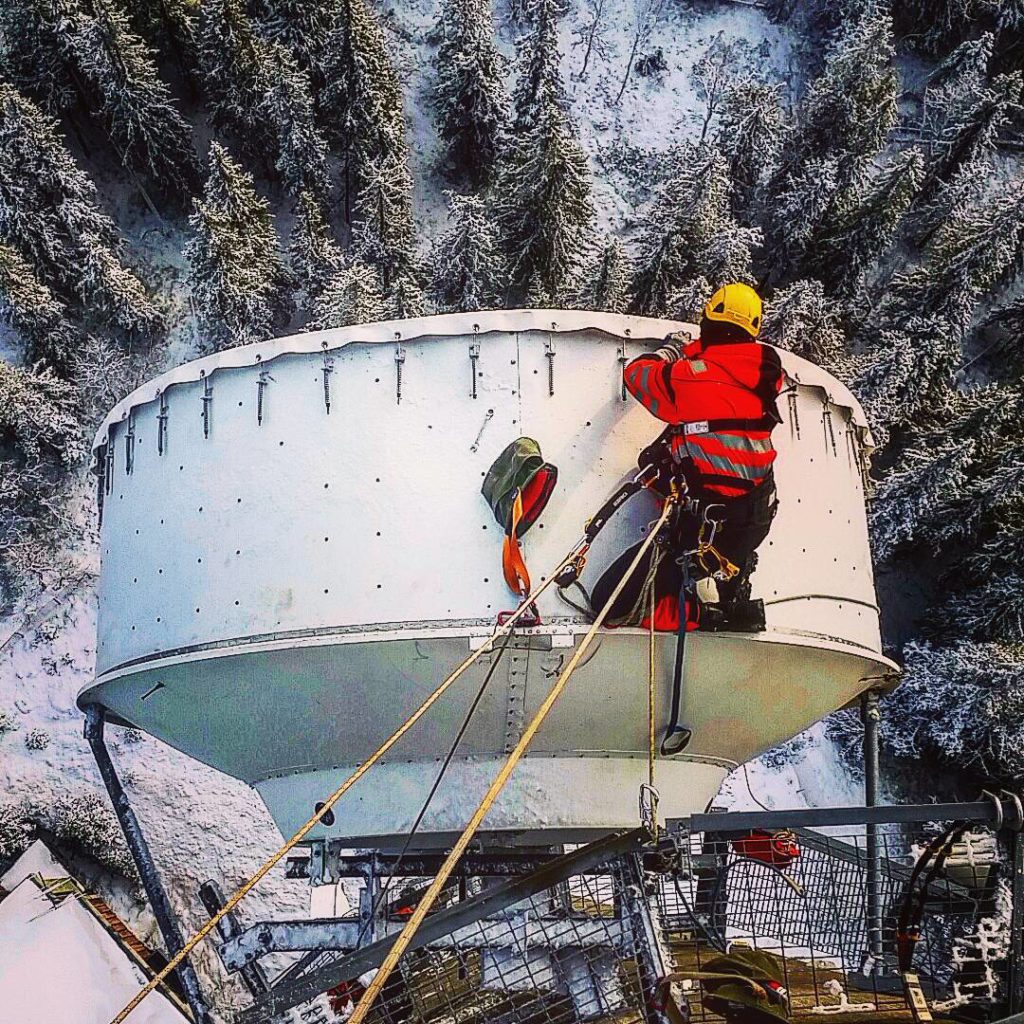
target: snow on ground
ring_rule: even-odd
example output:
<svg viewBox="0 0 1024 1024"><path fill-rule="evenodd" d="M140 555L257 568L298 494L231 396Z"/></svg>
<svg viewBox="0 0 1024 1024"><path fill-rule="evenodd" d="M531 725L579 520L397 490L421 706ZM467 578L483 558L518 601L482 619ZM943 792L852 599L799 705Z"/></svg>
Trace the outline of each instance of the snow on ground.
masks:
<svg viewBox="0 0 1024 1024"><path fill-rule="evenodd" d="M840 759L835 746L825 734L824 723L817 723L792 744L793 753L784 759L766 755L734 770L726 779L715 802L716 806L736 811L756 810L763 807L771 810L823 806L846 806L864 804L863 782L852 778Z"/></svg>
<svg viewBox="0 0 1024 1024"><path fill-rule="evenodd" d="M144 829L175 906L187 928L193 931L206 920L196 893L201 882L217 879L227 891L248 877L281 842L279 834L254 790L198 763L148 736L130 743L121 729L108 727L108 746ZM96 600L88 582L40 622L5 641L18 622L0 620L0 710L13 716L18 729L0 735L0 786L4 803L25 801L42 806L61 796L103 791L89 748L83 737L83 718L75 706L76 694L94 674ZM304 882L285 881L283 865L270 874L244 904L243 917L304 916L308 910L310 892ZM93 879L130 926L150 945L162 946L154 923L141 902L100 872ZM197 965L210 990L209 978L220 975L210 946L204 945ZM50 742L42 749L30 749L24 740L35 729L44 731ZM237 998L240 992L228 985L225 998Z"/></svg>

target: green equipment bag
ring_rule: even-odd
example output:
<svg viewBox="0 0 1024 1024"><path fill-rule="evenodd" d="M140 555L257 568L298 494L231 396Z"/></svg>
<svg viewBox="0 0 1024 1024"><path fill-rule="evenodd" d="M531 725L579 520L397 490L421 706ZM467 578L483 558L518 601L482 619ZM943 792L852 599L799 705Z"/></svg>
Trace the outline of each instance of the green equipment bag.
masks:
<svg viewBox="0 0 1024 1024"><path fill-rule="evenodd" d="M516 533L521 537L542 513L556 485L558 472L554 466L544 461L539 445L534 439L521 437L511 443L495 460L483 481L481 492L495 516L497 522L508 536L513 531L513 511L517 493L521 495L522 515L517 524Z"/></svg>
<svg viewBox="0 0 1024 1024"><path fill-rule="evenodd" d="M734 947L729 953L717 956L706 962L700 971L681 971L668 975L659 984L666 993L671 984L683 980L700 980L703 990L703 1005L706 1010L723 1017L731 1024L777 1024L788 1020L789 1002L787 990L784 986L784 968L780 958L761 950Z"/></svg>

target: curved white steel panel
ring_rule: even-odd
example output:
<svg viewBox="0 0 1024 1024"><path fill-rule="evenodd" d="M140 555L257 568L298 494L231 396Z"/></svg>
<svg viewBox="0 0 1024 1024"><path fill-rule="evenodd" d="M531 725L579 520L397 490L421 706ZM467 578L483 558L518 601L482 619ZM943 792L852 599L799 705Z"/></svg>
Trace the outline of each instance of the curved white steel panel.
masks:
<svg viewBox="0 0 1024 1024"><path fill-rule="evenodd" d="M559 488L523 546L535 578L552 569L661 426L621 391L622 363L680 324L582 312L509 311L428 318L299 336L217 354L170 372L118 404L96 439L104 502L97 683L81 694L198 758L256 784L281 825L308 816L310 787L364 758L468 650L472 637L487 634L497 612L514 604L500 576L500 532L478 489L495 456L519 434L533 436L560 471ZM847 390L817 367L782 352L791 389L779 403L784 422L775 432L780 511L761 552L753 593L766 601L768 630L762 635L694 635L686 675L694 755L719 767L692 771L692 786L674 786L679 809L704 804L725 768L792 734L848 700L891 665L881 655L863 503L862 468L871 442L862 412ZM631 822L646 733L644 635L610 632L541 733L530 760L529 786L551 791L553 812L549 824L531 822L531 802L510 793L491 826L524 835L539 827L580 834ZM453 767L451 799L424 824L424 834L444 833L469 812L479 767L501 756L529 704L538 703L582 627L554 594L540 604L546 622L499 673ZM452 736L480 670L413 733L387 772L412 814ZM645 495L614 518L590 557L585 584L642 531L657 512ZM364 791L339 818L334 834L361 837L402 830L393 792L379 814L366 813ZM564 758L616 760L622 786L582 782L569 804L559 800ZM672 639L660 640L659 707L669 701ZM414 768L395 775L403 758Z"/></svg>

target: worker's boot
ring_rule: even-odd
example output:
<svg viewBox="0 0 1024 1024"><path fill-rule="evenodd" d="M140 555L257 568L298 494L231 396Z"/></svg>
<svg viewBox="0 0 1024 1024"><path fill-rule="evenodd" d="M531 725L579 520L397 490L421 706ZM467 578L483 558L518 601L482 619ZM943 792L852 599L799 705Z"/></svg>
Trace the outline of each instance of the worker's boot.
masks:
<svg viewBox="0 0 1024 1024"><path fill-rule="evenodd" d="M758 632L764 631L766 625L763 600L757 599L736 601L725 603L709 603L701 606L700 627L701 631Z"/></svg>

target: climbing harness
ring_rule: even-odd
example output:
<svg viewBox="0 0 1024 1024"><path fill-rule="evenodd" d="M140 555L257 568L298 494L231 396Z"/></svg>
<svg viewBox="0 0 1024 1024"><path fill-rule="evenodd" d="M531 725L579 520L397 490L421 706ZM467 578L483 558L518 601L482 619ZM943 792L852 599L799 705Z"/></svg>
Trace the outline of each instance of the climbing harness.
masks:
<svg viewBox="0 0 1024 1024"><path fill-rule="evenodd" d="M656 526L641 545L634 558L531 721L527 726L465 828L452 848L410 919L397 938L349 1020L349 1024L361 1024L369 1014L376 998L414 937L465 850L568 683L586 651L597 635L614 603L641 562L658 531L671 515L675 506L675 498L669 498Z"/></svg>

